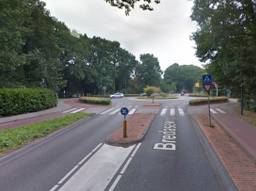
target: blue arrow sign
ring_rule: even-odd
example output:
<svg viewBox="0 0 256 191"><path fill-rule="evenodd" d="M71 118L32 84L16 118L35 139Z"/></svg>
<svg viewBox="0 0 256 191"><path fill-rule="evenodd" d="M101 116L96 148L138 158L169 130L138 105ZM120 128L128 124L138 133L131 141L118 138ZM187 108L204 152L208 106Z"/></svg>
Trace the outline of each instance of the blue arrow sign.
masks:
<svg viewBox="0 0 256 191"><path fill-rule="evenodd" d="M205 74L207 75L203 75L202 78L203 85L212 85L213 81L213 79L211 75L209 74Z"/></svg>
<svg viewBox="0 0 256 191"><path fill-rule="evenodd" d="M127 116L129 112L128 108L124 107L122 107L120 111L122 115Z"/></svg>

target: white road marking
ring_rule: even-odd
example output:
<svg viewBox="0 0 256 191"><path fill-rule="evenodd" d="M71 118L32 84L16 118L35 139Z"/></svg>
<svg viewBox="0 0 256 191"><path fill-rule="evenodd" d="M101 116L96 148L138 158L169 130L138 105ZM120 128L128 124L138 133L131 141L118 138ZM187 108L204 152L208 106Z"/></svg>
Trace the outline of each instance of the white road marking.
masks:
<svg viewBox="0 0 256 191"><path fill-rule="evenodd" d="M113 191L118 183L122 176L123 175L117 175L119 176L115 179L114 183L113 183L108 191Z"/></svg>
<svg viewBox="0 0 256 191"><path fill-rule="evenodd" d="M76 110L78 108L74 108L67 110L62 112L62 113L66 113Z"/></svg>
<svg viewBox="0 0 256 191"><path fill-rule="evenodd" d="M164 116L166 114L167 110L167 108L166 108L162 109L162 110L160 114L162 116Z"/></svg>
<svg viewBox="0 0 256 191"><path fill-rule="evenodd" d="M131 152L135 146L126 147L128 148L118 147L112 146L104 144L77 172L60 188L60 191L72 191L70 190L82 191L86 190L101 191L105 189L113 177Z"/></svg>
<svg viewBox="0 0 256 191"><path fill-rule="evenodd" d="M56 185L49 190L50 191L54 191L58 189L59 185Z"/></svg>
<svg viewBox="0 0 256 191"><path fill-rule="evenodd" d="M85 162L83 161L85 161L92 155L93 155L96 150L104 144L102 143L99 144L87 155L74 167L58 182L55 186L50 189L50 191L54 191L57 190L62 183L75 171L76 171L79 166Z"/></svg>
<svg viewBox="0 0 256 191"><path fill-rule="evenodd" d="M175 116L175 110L176 109L172 108L170 110L170 116Z"/></svg>
<svg viewBox="0 0 256 191"><path fill-rule="evenodd" d="M120 111L121 108L119 108L113 111L114 112L109 113L109 115L113 115Z"/></svg>
<svg viewBox="0 0 256 191"><path fill-rule="evenodd" d="M103 115L115 109L116 108L111 108L107 110L106 110L99 114Z"/></svg>
<svg viewBox="0 0 256 191"><path fill-rule="evenodd" d="M72 113L75 113L85 110L85 108L82 108L78 109L74 111L70 112Z"/></svg>
<svg viewBox="0 0 256 191"><path fill-rule="evenodd" d="M122 176L126 170L129 165L131 161L135 155L138 149L140 148L141 144L142 143L140 143L136 145L136 147L132 152L132 153L126 163L121 170L119 174L111 186L108 191L113 191L121 178L122 178Z"/></svg>
<svg viewBox="0 0 256 191"><path fill-rule="evenodd" d="M219 108L215 108L216 110L223 114L226 114L226 112Z"/></svg>
<svg viewBox="0 0 256 191"><path fill-rule="evenodd" d="M182 108L178 108L178 111L180 116L184 116L185 114Z"/></svg>
<svg viewBox="0 0 256 191"><path fill-rule="evenodd" d="M210 111L211 113L216 114L218 113L213 109L211 107Z"/></svg>
<svg viewBox="0 0 256 191"><path fill-rule="evenodd" d="M129 115L130 115L134 114L137 109L135 108L134 108L130 110L128 114Z"/></svg>

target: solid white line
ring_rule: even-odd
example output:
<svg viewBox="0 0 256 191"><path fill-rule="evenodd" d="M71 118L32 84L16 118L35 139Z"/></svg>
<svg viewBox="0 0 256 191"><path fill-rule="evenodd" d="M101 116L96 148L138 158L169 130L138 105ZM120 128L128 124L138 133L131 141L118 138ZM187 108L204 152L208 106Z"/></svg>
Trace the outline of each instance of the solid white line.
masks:
<svg viewBox="0 0 256 191"><path fill-rule="evenodd" d="M226 114L226 112L221 109L217 108L215 108L216 110L223 114Z"/></svg>
<svg viewBox="0 0 256 191"><path fill-rule="evenodd" d="M112 112L108 114L110 115L113 115L117 113L119 110L120 112L120 108L117 109Z"/></svg>
<svg viewBox="0 0 256 191"><path fill-rule="evenodd" d="M111 108L107 110L106 110L99 114L103 115L115 109L116 108Z"/></svg>
<svg viewBox="0 0 256 191"><path fill-rule="evenodd" d="M67 110L62 112L62 113L66 113L76 110L78 108L74 108Z"/></svg>
<svg viewBox="0 0 256 191"><path fill-rule="evenodd" d="M170 116L175 116L175 110L176 109L172 108L170 110Z"/></svg>
<svg viewBox="0 0 256 191"><path fill-rule="evenodd" d="M185 114L182 108L178 108L179 115L184 116Z"/></svg>
<svg viewBox="0 0 256 191"><path fill-rule="evenodd" d="M135 157L134 156L139 148L140 148L141 144L140 142L139 145L138 143L135 149L131 155L131 157Z"/></svg>
<svg viewBox="0 0 256 191"><path fill-rule="evenodd" d="M123 175L126 170L132 159L131 156L123 167L121 171L120 172L121 175Z"/></svg>
<svg viewBox="0 0 256 191"><path fill-rule="evenodd" d="M59 185L56 185L49 190L50 191L54 191L58 189Z"/></svg>
<svg viewBox="0 0 256 191"><path fill-rule="evenodd" d="M77 165L71 169L58 183L59 185L63 183L74 171L76 171L79 166Z"/></svg>
<svg viewBox="0 0 256 191"><path fill-rule="evenodd" d="M128 115L130 115L134 114L137 109L135 108L133 108L133 109L129 111Z"/></svg>
<svg viewBox="0 0 256 191"><path fill-rule="evenodd" d="M71 114L79 112L83 110L85 110L85 108L82 108L78 109L74 111L70 112L73 113Z"/></svg>
<svg viewBox="0 0 256 191"><path fill-rule="evenodd" d="M109 190L107 191L113 191L118 183L122 176L123 175L118 175L114 182L111 186Z"/></svg>
<svg viewBox="0 0 256 191"><path fill-rule="evenodd" d="M80 167L78 166L84 163L84 161L86 161L97 149L103 145L103 143L98 144L88 155L87 155L74 167L58 182L58 184L53 187L50 191L55 191L59 186L61 184L76 170L78 169L76 168Z"/></svg>
<svg viewBox="0 0 256 191"><path fill-rule="evenodd" d="M210 109L210 112L214 113L212 114L217 114L217 113L214 109Z"/></svg>
<svg viewBox="0 0 256 191"><path fill-rule="evenodd" d="M123 167L118 176L115 180L113 184L111 186L109 190L109 191L113 191L121 178L124 173L129 165L131 161L135 155L138 149L140 148L141 144L140 142L139 144L137 144L135 149L133 151L131 155L124 166Z"/></svg>
<svg viewBox="0 0 256 191"><path fill-rule="evenodd" d="M160 114L162 116L166 114L167 110L167 108L166 108L162 109L162 110Z"/></svg>
<svg viewBox="0 0 256 191"><path fill-rule="evenodd" d="M74 190L78 191L91 190L103 190L107 187L110 182L122 165L134 148L136 146L132 146L125 148L121 147L117 147L104 144L74 175L60 188L60 191Z"/></svg>

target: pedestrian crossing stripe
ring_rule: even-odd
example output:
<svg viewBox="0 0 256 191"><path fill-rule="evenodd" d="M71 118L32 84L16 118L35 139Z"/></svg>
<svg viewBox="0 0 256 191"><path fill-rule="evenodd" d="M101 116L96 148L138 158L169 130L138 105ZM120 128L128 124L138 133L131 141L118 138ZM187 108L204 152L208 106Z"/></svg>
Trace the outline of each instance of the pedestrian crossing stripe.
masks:
<svg viewBox="0 0 256 191"><path fill-rule="evenodd" d="M69 113L75 114L73 113L77 113L81 111L85 110L85 108L82 108L75 110Z"/></svg>
<svg viewBox="0 0 256 191"><path fill-rule="evenodd" d="M179 115L184 116L185 114L182 108L178 108Z"/></svg>
<svg viewBox="0 0 256 191"><path fill-rule="evenodd" d="M226 112L219 108L216 108L217 111L223 114L226 114Z"/></svg>
<svg viewBox="0 0 256 191"><path fill-rule="evenodd" d="M170 111L170 116L175 116L175 108L171 108Z"/></svg>
<svg viewBox="0 0 256 191"><path fill-rule="evenodd" d="M70 109L69 109L65 111L61 112L64 113L68 113L73 111L77 109L78 108L72 108Z"/></svg>

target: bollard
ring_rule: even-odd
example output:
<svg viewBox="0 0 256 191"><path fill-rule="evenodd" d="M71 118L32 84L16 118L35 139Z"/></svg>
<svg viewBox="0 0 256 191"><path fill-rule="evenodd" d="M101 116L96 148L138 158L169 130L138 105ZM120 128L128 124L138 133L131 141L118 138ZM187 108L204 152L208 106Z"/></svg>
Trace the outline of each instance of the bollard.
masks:
<svg viewBox="0 0 256 191"><path fill-rule="evenodd" d="M124 119L123 124L123 138L126 138L127 136L127 123L126 119Z"/></svg>

